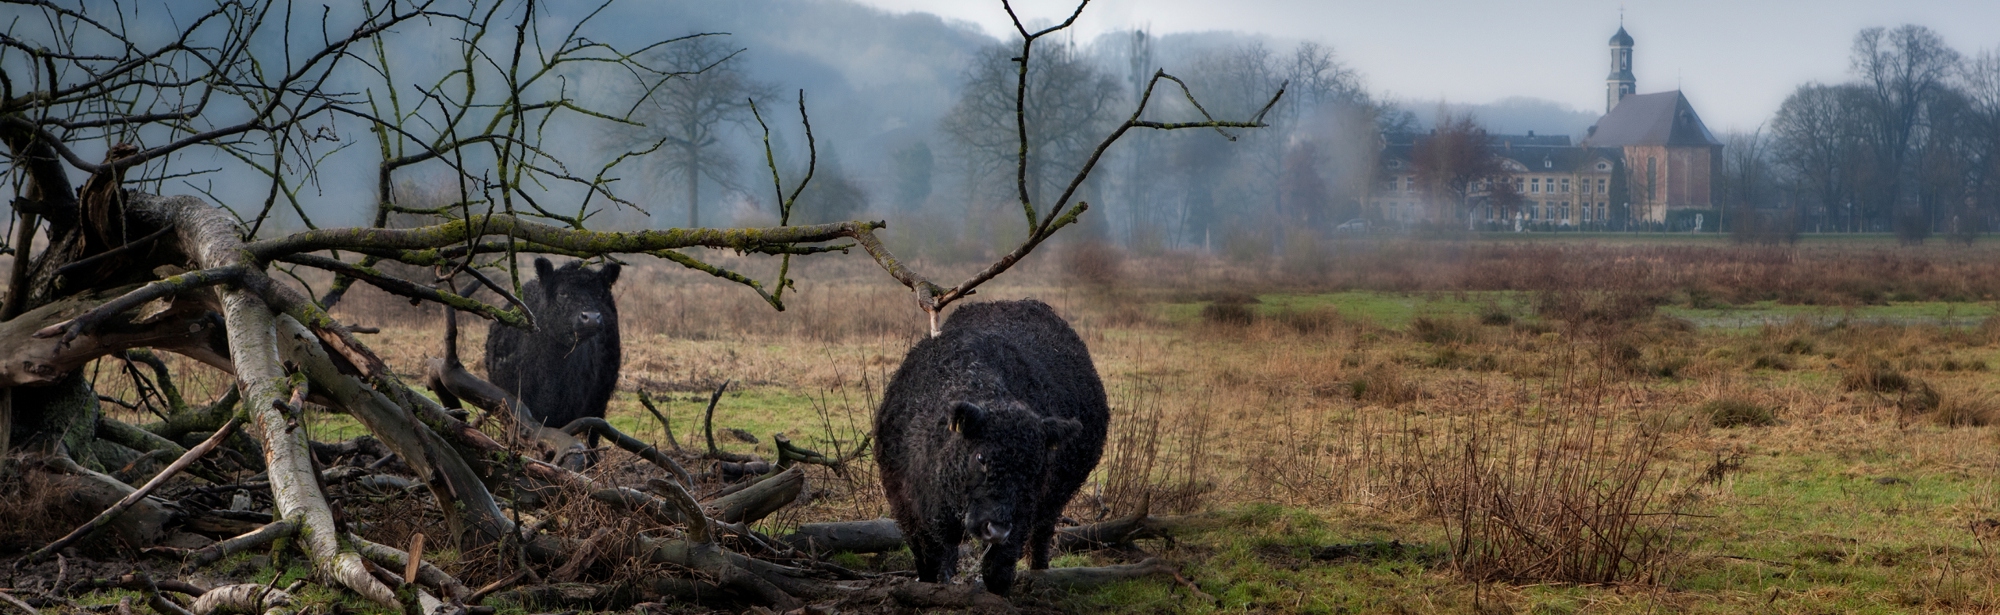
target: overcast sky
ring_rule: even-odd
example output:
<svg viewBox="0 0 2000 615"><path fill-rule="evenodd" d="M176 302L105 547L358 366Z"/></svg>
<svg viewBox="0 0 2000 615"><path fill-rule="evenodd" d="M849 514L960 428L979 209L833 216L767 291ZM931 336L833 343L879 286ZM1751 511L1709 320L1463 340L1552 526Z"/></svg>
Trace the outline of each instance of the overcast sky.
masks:
<svg viewBox="0 0 2000 615"><path fill-rule="evenodd" d="M1148 26L1156 33L1232 29L1327 43L1364 76L1371 91L1403 98L1482 103L1516 95L1542 98L1601 113L1608 67L1607 40L1618 27L1622 7L1627 30L1635 39L1635 72L1641 94L1682 88L1712 130L1751 129L1766 122L1796 85L1809 81L1846 81L1852 37L1862 28L1912 23L1930 27L1966 56L2000 47L2000 0L1791 0L1598 0L1459 1L1193 0L1097 0L1078 22L1080 41L1106 31ZM976 23L998 37L1013 30L998 0L859 0L894 11L922 11ZM1055 23L1076 6L1073 0L1017 0L1014 4L1024 19Z"/></svg>

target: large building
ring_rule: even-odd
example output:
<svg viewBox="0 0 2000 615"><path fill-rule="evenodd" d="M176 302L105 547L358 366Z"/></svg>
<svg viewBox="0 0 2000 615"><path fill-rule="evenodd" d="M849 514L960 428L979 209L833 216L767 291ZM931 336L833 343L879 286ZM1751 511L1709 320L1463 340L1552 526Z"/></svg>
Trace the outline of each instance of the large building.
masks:
<svg viewBox="0 0 2000 615"><path fill-rule="evenodd" d="M1489 135L1493 151L1507 174L1476 185L1470 197L1472 223L1507 226L1595 227L1668 224L1676 210L1705 210L1712 207L1711 182L1718 172L1722 145L1708 130L1680 90L1636 95L1636 79L1631 69L1634 40L1622 26L1610 40L1610 73L1606 81L1606 112L1579 143L1567 136ZM1381 181L1369 200L1383 220L1399 222L1467 222L1456 201L1434 198L1423 188L1410 153L1428 134L1386 135L1381 158ZM1510 183L1519 203L1509 206L1494 198L1493 182Z"/></svg>

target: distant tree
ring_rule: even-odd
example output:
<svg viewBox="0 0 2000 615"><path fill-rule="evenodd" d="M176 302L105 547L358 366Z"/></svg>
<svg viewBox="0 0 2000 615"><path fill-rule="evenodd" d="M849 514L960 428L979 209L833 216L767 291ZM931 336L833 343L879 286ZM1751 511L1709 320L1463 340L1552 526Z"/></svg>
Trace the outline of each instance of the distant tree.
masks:
<svg viewBox="0 0 2000 615"><path fill-rule="evenodd" d="M736 59L741 50L728 45L718 36L695 36L675 45L658 48L640 58L640 63L661 72L644 76L638 85L631 117L643 127L620 125L612 130L612 143L622 151L643 144L659 144L647 162L661 172L656 177L685 189L688 228L700 227L700 184L703 179L725 186L733 184L737 162L720 143L724 131L731 125L743 126L752 119L749 100L776 98L773 87L750 78Z"/></svg>
<svg viewBox="0 0 2000 615"><path fill-rule="evenodd" d="M1776 181L1771 155L1771 138L1761 127L1749 133L1733 133L1724 136L1723 158L1714 184L1714 202L1724 213L1723 226L1727 226L1743 211L1762 207L1767 208L1775 205Z"/></svg>
<svg viewBox="0 0 2000 615"><path fill-rule="evenodd" d="M793 207L793 224L819 224L835 221L853 219L869 208L867 193L848 175L837 155L829 153L814 172L812 181L805 186Z"/></svg>
<svg viewBox="0 0 2000 615"><path fill-rule="evenodd" d="M1487 203L1497 217L1502 220L1513 220L1521 210L1525 199L1520 191L1519 186L1505 177L1496 177L1492 181L1485 183L1487 192Z"/></svg>
<svg viewBox="0 0 2000 615"><path fill-rule="evenodd" d="M1410 152L1418 185L1430 197L1433 207L1453 207L1455 215L1464 215L1469 229L1474 224L1470 198L1479 183L1506 176L1506 171L1499 157L1494 154L1489 135L1470 115L1446 116L1440 119L1434 133L1419 140Z"/></svg>
<svg viewBox="0 0 2000 615"><path fill-rule="evenodd" d="M978 52L965 73L965 85L956 103L942 121L942 129L976 189L990 200L1012 200L1024 188L1029 199L1038 200L1061 189L1068 176L1052 170L1077 168L1116 122L1114 115L1123 111L1112 106L1120 97L1118 81L1089 62L1071 44L1049 43L1033 56L1027 69L1029 97L1023 101L1030 161L1024 170L1015 165L1021 146L1015 106L1019 65L1015 60L1019 43L996 44Z"/></svg>
<svg viewBox="0 0 2000 615"><path fill-rule="evenodd" d="M1332 193L1320 172L1321 158L1320 148L1315 141L1303 141L1292 146L1286 155L1280 186L1281 212L1287 225L1294 231L1325 231L1338 222L1332 219Z"/></svg>
<svg viewBox="0 0 2000 615"><path fill-rule="evenodd" d="M1934 32L1922 26L1906 25L1894 29L1872 28L1861 30L1854 43L1851 69L1859 78L1864 92L1863 125L1874 150L1875 173L1881 177L1867 196L1875 207L1891 214L1899 234L1907 241L1919 241L1930 232L1930 221L1914 198L1905 198L1905 190L1914 187L1914 159L1926 134L1923 130L1928 110L1949 88L1948 80L1956 74L1962 57Z"/></svg>
<svg viewBox="0 0 2000 615"><path fill-rule="evenodd" d="M1858 86L1807 84L1799 87L1782 104L1772 123L1771 151L1773 162L1784 171L1803 202L1818 213L1817 217L1845 225L1849 231L1863 230L1859 190L1872 153L1862 132L1861 107L1864 94Z"/></svg>
<svg viewBox="0 0 2000 615"><path fill-rule="evenodd" d="M1967 180L1968 196L1965 212L1961 214L1963 232L1980 232L1988 229L2000 211L2000 47L1982 52L1964 64L1960 81L1966 104L1966 110L1961 127L1972 142L1972 158Z"/></svg>
<svg viewBox="0 0 2000 615"><path fill-rule="evenodd" d="M932 192L935 161L933 153L926 142L919 141L896 152L893 157L896 186L895 206L899 211L908 212L921 208L928 200Z"/></svg>

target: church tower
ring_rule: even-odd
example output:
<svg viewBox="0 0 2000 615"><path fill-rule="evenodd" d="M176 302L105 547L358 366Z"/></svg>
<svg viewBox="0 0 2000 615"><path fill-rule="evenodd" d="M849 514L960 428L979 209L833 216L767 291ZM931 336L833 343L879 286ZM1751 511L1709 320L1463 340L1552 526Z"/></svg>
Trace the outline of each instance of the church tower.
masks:
<svg viewBox="0 0 2000 615"><path fill-rule="evenodd" d="M1615 108L1621 99L1628 95L1634 94L1636 90L1636 79L1631 69L1632 59L1633 39L1622 26L1610 40L1610 73L1607 79L1607 95L1606 114Z"/></svg>

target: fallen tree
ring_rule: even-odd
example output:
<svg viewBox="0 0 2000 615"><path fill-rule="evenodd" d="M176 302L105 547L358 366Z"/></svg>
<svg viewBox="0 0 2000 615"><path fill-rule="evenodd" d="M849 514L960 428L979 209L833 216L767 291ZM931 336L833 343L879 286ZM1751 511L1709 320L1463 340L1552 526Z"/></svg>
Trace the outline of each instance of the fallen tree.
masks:
<svg viewBox="0 0 2000 615"><path fill-rule="evenodd" d="M635 595L734 600L788 609L893 585L818 560L819 545L774 540L749 526L797 500L808 487L804 465L846 465L777 436L770 461L716 452L676 458L593 418L557 429L538 425L521 402L462 368L455 352L458 313L522 328L536 325L517 294L521 255L553 254L586 259L652 256L739 284L783 311L792 258L860 249L913 294L935 333L942 310L1017 263L1089 207L1072 199L1105 152L1130 129L1249 128L1262 120L1219 121L1206 115L1179 124L1141 119L1162 82L1194 101L1180 80L1155 72L1130 116L1106 136L1051 204L1019 191L1028 231L1022 243L960 284L940 287L901 262L877 237L883 221L791 225L792 210L814 166L788 190L771 163L777 226L606 232L585 223L605 210L646 208L612 190L620 163L649 154L647 147L611 157L590 173L556 158L542 146L543 130L585 121L633 124L631 113L589 108L561 85L576 69L600 65L656 79L687 76L646 62L638 51L685 41L678 38L627 51L581 34L598 12L570 16L568 33L545 34L533 0L402 0L325 9L316 40L295 33L289 3L241 0L187 18L167 37L125 30L125 23L155 23L128 6L111 20L76 6L38 2L43 18L0 39L0 141L15 194L0 322L0 446L5 481L31 474L89 520L15 563L22 567L78 547L180 558L197 566L273 544L303 555L319 581L385 607L464 612L520 583L607 577L611 561L639 561L655 566ZM442 306L453 324L424 381L443 403L417 392L330 312L357 282L419 304ZM322 228L306 203L343 134L373 136L372 222L364 227ZM157 611L285 608L290 594L248 584L217 588L184 606L143 574L116 584L144 592ZM394 523L442 525L435 539L480 562L480 590L425 560L420 542L404 550L363 536ZM599 435L657 469L645 491L602 483L581 471L589 457L576 435ZM206 403L189 403L157 350L228 376L229 391ZM259 188L262 203L219 208L220 197L165 194L191 176ZM762 281L695 257L694 247L776 258L777 276ZM367 444L313 442L311 423L320 410L346 414L370 434ZM1027 59L1038 40L1073 24L1074 14L1056 27L1021 32L1016 126L1026 140ZM398 182L418 173L447 177L457 190L437 204L401 197ZM84 371L120 361L136 398L103 396ZM1152 567L1044 573L1049 585L1069 586L1165 569ZM456 63L403 62L432 48L430 35L459 46ZM227 539L198 548L161 546L168 535L186 530ZM556 521L589 506L622 512L600 525ZM145 425L105 417L106 402L156 415ZM797 100L810 161L816 158L803 92ZM1134 527L1078 540L1144 534L1148 517ZM416 514L365 514L386 501ZM1031 150L1023 145L1016 163L1025 175ZM715 465L700 474L683 467L694 460ZM219 171L194 160L234 161Z"/></svg>

